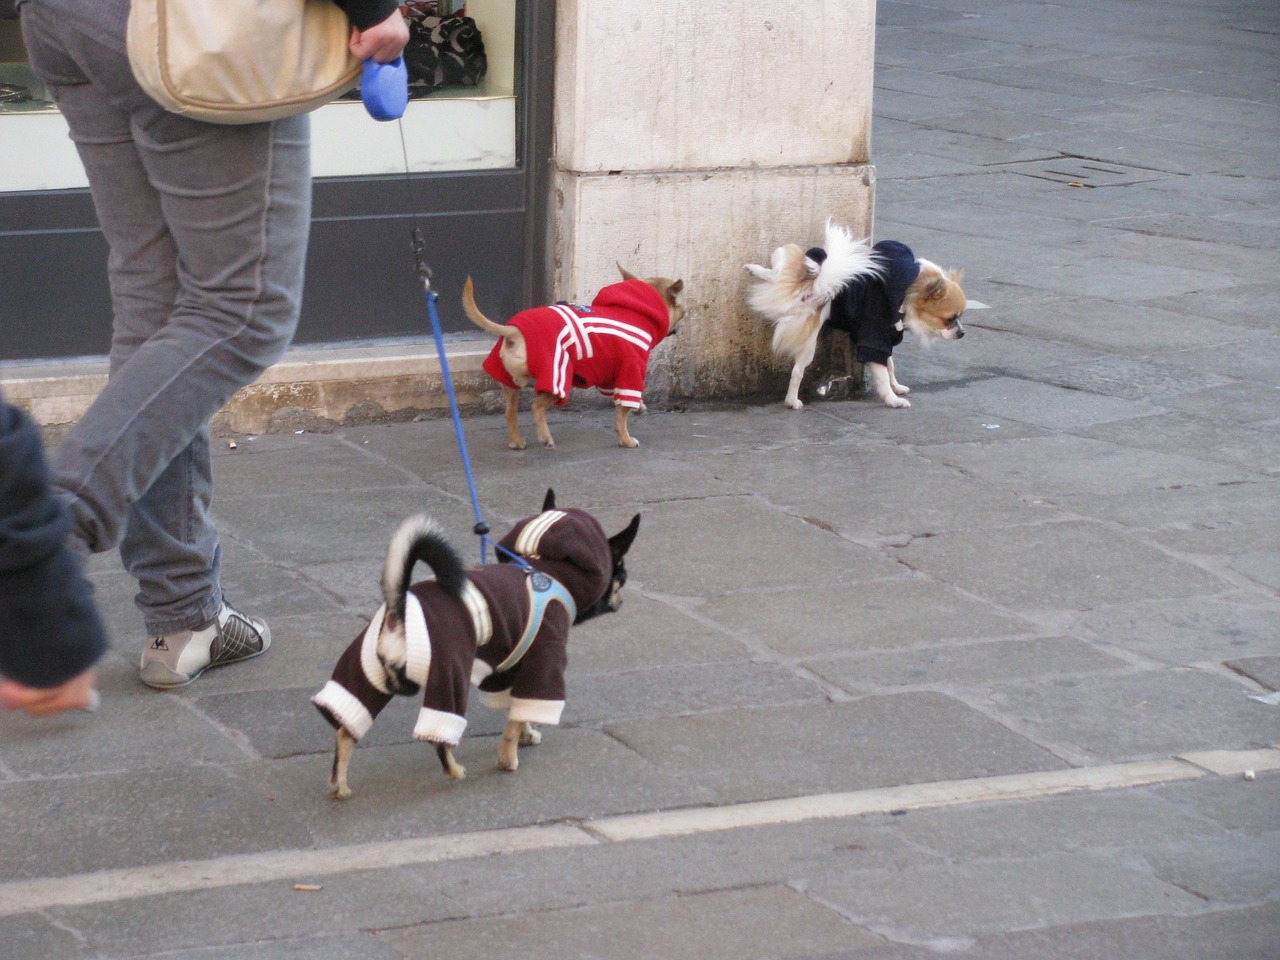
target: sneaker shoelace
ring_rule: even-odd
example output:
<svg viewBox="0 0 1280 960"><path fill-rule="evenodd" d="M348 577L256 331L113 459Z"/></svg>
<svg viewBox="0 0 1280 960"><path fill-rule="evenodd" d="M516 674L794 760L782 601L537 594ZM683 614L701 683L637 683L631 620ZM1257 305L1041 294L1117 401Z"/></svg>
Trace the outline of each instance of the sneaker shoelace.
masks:
<svg viewBox="0 0 1280 960"><path fill-rule="evenodd" d="M261 648L261 634L247 618L235 611L231 611L225 623L220 624L210 650L211 657L210 665L234 661L259 652Z"/></svg>

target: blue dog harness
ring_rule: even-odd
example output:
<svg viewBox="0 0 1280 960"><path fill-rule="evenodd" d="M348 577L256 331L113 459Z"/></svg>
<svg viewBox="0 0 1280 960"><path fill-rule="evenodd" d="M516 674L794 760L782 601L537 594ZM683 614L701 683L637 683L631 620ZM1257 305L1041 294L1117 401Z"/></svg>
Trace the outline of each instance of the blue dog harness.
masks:
<svg viewBox="0 0 1280 960"><path fill-rule="evenodd" d="M542 571L532 570L526 578L526 587L529 595L530 605L529 619L519 640L508 656L494 668L494 673L501 673L515 667L527 652L540 629L550 602L559 602L567 611L571 625L576 619L576 605L568 590L557 580Z"/></svg>

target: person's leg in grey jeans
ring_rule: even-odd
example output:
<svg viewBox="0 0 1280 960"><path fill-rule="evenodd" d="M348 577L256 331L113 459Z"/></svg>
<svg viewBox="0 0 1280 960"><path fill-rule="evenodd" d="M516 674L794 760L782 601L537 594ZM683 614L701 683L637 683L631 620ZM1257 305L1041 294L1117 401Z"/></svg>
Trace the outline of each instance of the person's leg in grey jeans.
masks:
<svg viewBox="0 0 1280 960"><path fill-rule="evenodd" d="M207 422L239 388L255 380L286 348L297 324L310 216L309 125L305 116L263 124L228 126L204 123L165 112L137 87L124 54L122 0L95 0L73 18L33 0L19 8L32 67L50 86L84 163L102 230L110 247L109 272L114 317L109 383L52 457L55 482L72 512L76 536L91 553L119 547L125 567L140 583L137 598L149 639L143 658L143 679L157 686L182 685L210 666L262 652L271 641L264 625L224 605L219 578L220 549L209 510L212 488ZM97 15L103 22L86 26L82 19Z"/></svg>

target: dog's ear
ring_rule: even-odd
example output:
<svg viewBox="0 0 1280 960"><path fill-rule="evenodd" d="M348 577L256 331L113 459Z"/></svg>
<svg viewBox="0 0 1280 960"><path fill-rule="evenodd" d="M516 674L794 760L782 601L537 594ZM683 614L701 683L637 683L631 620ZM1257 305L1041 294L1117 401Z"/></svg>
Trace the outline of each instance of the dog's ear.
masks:
<svg viewBox="0 0 1280 960"><path fill-rule="evenodd" d="M618 269L624 280L633 280L640 279L622 267L620 263L615 262Z"/></svg>
<svg viewBox="0 0 1280 960"><path fill-rule="evenodd" d="M964 273L964 269L953 269L948 271L948 278L954 283L959 284L963 278Z"/></svg>
<svg viewBox="0 0 1280 960"><path fill-rule="evenodd" d="M626 528L608 539L612 557L615 563L621 559L629 550L637 534L640 522L640 515L636 514Z"/></svg>
<svg viewBox="0 0 1280 960"><path fill-rule="evenodd" d="M925 299L930 300L935 300L940 299L946 295L947 289L945 278L940 277L929 282L924 292Z"/></svg>
<svg viewBox="0 0 1280 960"><path fill-rule="evenodd" d="M542 508L542 512L547 512L556 508L556 503L554 489L549 487L545 496Z"/></svg>
<svg viewBox="0 0 1280 960"><path fill-rule="evenodd" d="M681 279L675 279L670 285L667 290L668 298L673 304L684 288L684 281Z"/></svg>

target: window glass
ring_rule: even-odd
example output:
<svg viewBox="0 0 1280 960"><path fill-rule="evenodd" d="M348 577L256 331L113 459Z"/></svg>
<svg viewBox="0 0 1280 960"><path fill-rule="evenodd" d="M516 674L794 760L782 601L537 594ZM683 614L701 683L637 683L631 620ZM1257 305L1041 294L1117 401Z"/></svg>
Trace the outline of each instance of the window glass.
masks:
<svg viewBox="0 0 1280 960"><path fill-rule="evenodd" d="M513 168L516 164L516 4L509 0L469 0L465 4L441 0L417 0L404 5L411 19L412 40L405 57L410 69L412 98L402 123L377 123L367 116L357 96L332 103L313 113L313 172L318 177L404 173L406 162L413 173ZM88 186L64 121L29 68L10 0L0 0L0 192L64 189Z"/></svg>

